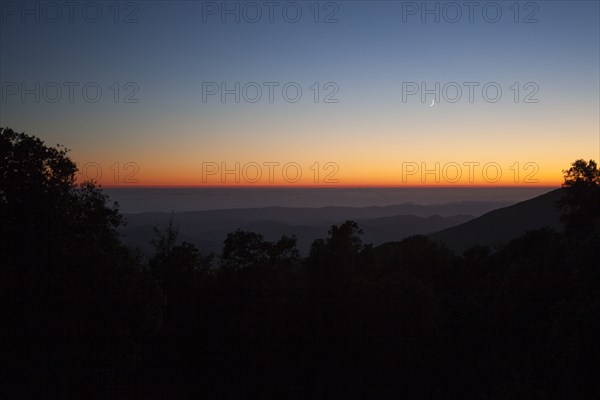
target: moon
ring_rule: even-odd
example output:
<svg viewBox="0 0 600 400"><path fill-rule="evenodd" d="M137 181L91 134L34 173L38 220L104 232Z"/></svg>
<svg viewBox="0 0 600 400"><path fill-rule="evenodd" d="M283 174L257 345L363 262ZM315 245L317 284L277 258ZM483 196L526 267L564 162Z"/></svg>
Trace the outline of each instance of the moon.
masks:
<svg viewBox="0 0 600 400"><path fill-rule="evenodd" d="M432 107L435 103L435 99L433 99L431 105L428 106Z"/></svg>

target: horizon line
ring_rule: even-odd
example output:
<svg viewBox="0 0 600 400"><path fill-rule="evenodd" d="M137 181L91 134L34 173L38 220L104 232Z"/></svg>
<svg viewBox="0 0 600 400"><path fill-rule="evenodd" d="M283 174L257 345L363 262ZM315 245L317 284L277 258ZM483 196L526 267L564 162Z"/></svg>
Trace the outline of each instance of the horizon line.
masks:
<svg viewBox="0 0 600 400"><path fill-rule="evenodd" d="M202 189L264 189L272 188L277 189L288 189L292 188L303 189L382 189L388 188L393 189L407 188L414 189L430 189L434 188L447 189L464 189L471 188L475 189L490 188L506 189L513 188L522 188L557 189L562 187L562 185L547 185L541 184L523 185L491 185L443 185L440 184L436 185L333 185L329 186L323 185L98 185L99 188L108 189L179 189L191 189L195 188Z"/></svg>

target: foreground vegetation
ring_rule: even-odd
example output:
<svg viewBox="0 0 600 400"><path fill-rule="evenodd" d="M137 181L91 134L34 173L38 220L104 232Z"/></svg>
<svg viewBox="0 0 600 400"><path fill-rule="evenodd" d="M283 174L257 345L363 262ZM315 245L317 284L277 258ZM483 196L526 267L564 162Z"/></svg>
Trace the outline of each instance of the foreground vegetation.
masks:
<svg viewBox="0 0 600 400"><path fill-rule="evenodd" d="M123 222L117 210L94 184L75 185L76 168L63 148L50 148L37 138L4 128L0 136L0 288L2 295L2 389L12 398L152 399L157 398L288 398L389 397L412 399L600 399L597 370L600 360L600 174L594 161L577 160L565 173L564 196L559 204L565 232L545 229L529 232L497 250L476 246L458 255L420 235L374 248L361 242L361 230L352 220L332 227L327 238L315 241L307 258L299 257L294 238L284 237L273 243L252 232L233 231L227 238L221 255L201 254L193 245L176 241L176 226L157 228L154 257L146 260L121 244L117 229Z"/></svg>

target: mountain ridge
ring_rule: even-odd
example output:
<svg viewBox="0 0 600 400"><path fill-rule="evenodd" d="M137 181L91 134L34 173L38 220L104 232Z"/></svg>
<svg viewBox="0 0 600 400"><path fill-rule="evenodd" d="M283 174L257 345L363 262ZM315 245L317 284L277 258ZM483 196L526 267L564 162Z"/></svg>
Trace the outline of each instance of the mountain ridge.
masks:
<svg viewBox="0 0 600 400"><path fill-rule="evenodd" d="M548 227L558 231L562 230L562 225L559 218L559 211L555 204L562 196L562 188L558 188L537 197L491 211L469 221L428 235L430 239L443 244L453 250L461 252L474 245L481 245L496 248L528 231Z"/></svg>

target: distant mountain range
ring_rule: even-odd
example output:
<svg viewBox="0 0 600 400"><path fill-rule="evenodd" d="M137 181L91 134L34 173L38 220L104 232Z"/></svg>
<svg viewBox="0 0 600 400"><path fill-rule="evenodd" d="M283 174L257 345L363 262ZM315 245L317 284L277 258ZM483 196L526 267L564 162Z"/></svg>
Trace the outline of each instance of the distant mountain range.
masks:
<svg viewBox="0 0 600 400"><path fill-rule="evenodd" d="M506 202L494 201L474 201L431 205L405 204L386 206L356 207L331 207L309 208L275 207L201 211L173 213L174 223L179 229L179 239L193 243L202 250L219 252L227 234L238 229L252 231L263 234L267 240L277 240L283 235L296 235L300 252L307 254L313 241L319 238L325 238L332 224L340 224L347 220L356 220L365 233L363 240L367 243L379 244L390 241L397 241L411 235L432 233L467 221L490 210L506 205ZM125 214L127 224L122 230L124 242L128 245L138 247L146 254L151 254L152 249L150 243L154 235L153 226L161 227L168 223L172 213L152 212L151 213Z"/></svg>
<svg viewBox="0 0 600 400"><path fill-rule="evenodd" d="M204 251L220 252L223 241L227 234L238 229L260 233L268 240L275 241L283 235L297 236L299 251L306 256L314 239L326 237L332 224L340 224L347 220L355 220L364 231L363 242L376 245L401 240L406 237L417 234L429 235L431 239L443 243L455 251L461 252L475 243L495 247L529 230L546 226L561 229L555 204L560 197L560 188L532 199L508 206L506 202L490 201L458 202L434 205L402 204L389 206L300 208L286 207L247 208L171 213L157 212L133 214L126 214L127 225L122 230L124 242L133 247L137 247L146 255L152 254L151 240L154 236L153 227L161 227L167 224L172 215L179 232L179 240L191 242Z"/></svg>
<svg viewBox="0 0 600 400"><path fill-rule="evenodd" d="M560 231L562 228L556 203L562 197L562 189L556 189L540 196L506 207L491 211L479 217L466 222L429 235L431 239L442 243L459 253L476 244L489 246L493 248L501 245L521 235L527 231L547 227Z"/></svg>

